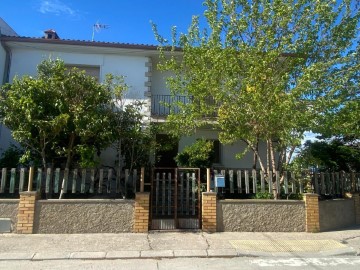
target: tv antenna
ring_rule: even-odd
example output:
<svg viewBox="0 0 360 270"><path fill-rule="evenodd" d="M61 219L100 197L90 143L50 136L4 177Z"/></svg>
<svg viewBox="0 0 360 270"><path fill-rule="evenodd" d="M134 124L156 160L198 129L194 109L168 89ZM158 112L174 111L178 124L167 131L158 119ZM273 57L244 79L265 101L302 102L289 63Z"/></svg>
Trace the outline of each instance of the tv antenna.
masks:
<svg viewBox="0 0 360 270"><path fill-rule="evenodd" d="M102 24L98 22L96 22L93 26L92 37L92 41L94 41L95 30L97 32L101 31L101 29L106 29L110 28L110 26L106 24Z"/></svg>

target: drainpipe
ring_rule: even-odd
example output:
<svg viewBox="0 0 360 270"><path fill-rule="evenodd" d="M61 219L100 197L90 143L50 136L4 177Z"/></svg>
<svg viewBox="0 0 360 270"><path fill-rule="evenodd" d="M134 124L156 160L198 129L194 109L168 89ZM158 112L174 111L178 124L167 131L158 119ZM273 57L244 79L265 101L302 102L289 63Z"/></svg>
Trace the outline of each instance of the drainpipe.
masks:
<svg viewBox="0 0 360 270"><path fill-rule="evenodd" d="M12 54L11 49L7 46L3 40L1 40L1 32L0 30L0 35L1 45L4 49L6 53L5 59L5 63L4 70L3 79L0 85L0 86L9 82L9 78L11 62L11 58ZM2 137L3 125L0 121L0 141L2 141ZM0 156L3 152L3 149L0 148Z"/></svg>
<svg viewBox="0 0 360 270"><path fill-rule="evenodd" d="M10 72L11 63L12 53L10 47L7 46L4 41L1 40L1 44L4 49L5 49L6 55L5 60L5 64L3 78L2 84L5 84L9 82L9 78Z"/></svg>

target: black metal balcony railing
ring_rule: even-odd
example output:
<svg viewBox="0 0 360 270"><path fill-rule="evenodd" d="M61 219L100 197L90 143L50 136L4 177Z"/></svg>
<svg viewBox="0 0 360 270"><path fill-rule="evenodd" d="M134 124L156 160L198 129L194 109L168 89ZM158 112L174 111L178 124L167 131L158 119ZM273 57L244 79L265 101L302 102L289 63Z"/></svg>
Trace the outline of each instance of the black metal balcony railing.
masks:
<svg viewBox="0 0 360 270"><path fill-rule="evenodd" d="M185 104L189 103L194 102L194 100L192 96L184 96L162 95L152 95L151 100L151 115L154 116L159 117L163 117L168 116L171 112L175 113L175 114L180 112L180 110L179 106L174 103L178 103ZM206 97L205 103L206 101L207 106L217 106L213 97ZM217 113L215 112L211 112L213 113L208 113L203 117L216 117Z"/></svg>
<svg viewBox="0 0 360 270"><path fill-rule="evenodd" d="M179 113L179 108L175 105L169 105L171 104L180 102L184 104L191 102L192 97L188 96L183 96L163 95L152 95L151 100L151 112L152 116L165 116L169 115L171 110L175 113Z"/></svg>

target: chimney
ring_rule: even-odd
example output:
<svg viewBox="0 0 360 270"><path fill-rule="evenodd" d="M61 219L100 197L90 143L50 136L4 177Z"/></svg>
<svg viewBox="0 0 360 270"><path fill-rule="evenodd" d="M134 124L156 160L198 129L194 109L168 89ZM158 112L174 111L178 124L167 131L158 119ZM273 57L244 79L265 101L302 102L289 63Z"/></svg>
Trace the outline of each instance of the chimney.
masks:
<svg viewBox="0 0 360 270"><path fill-rule="evenodd" d="M60 39L55 30L51 29L47 30L45 30L44 33L44 38L47 39Z"/></svg>

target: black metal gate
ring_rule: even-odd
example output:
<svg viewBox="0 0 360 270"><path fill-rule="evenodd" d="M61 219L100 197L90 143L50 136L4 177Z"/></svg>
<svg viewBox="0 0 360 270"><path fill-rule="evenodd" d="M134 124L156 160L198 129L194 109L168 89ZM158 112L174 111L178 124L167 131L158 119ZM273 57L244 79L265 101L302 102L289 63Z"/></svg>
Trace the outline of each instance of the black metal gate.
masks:
<svg viewBox="0 0 360 270"><path fill-rule="evenodd" d="M152 173L151 194L151 229L158 230L189 229L199 229L201 220L201 211L200 198L201 194L200 189L200 169L196 168L154 168Z"/></svg>

